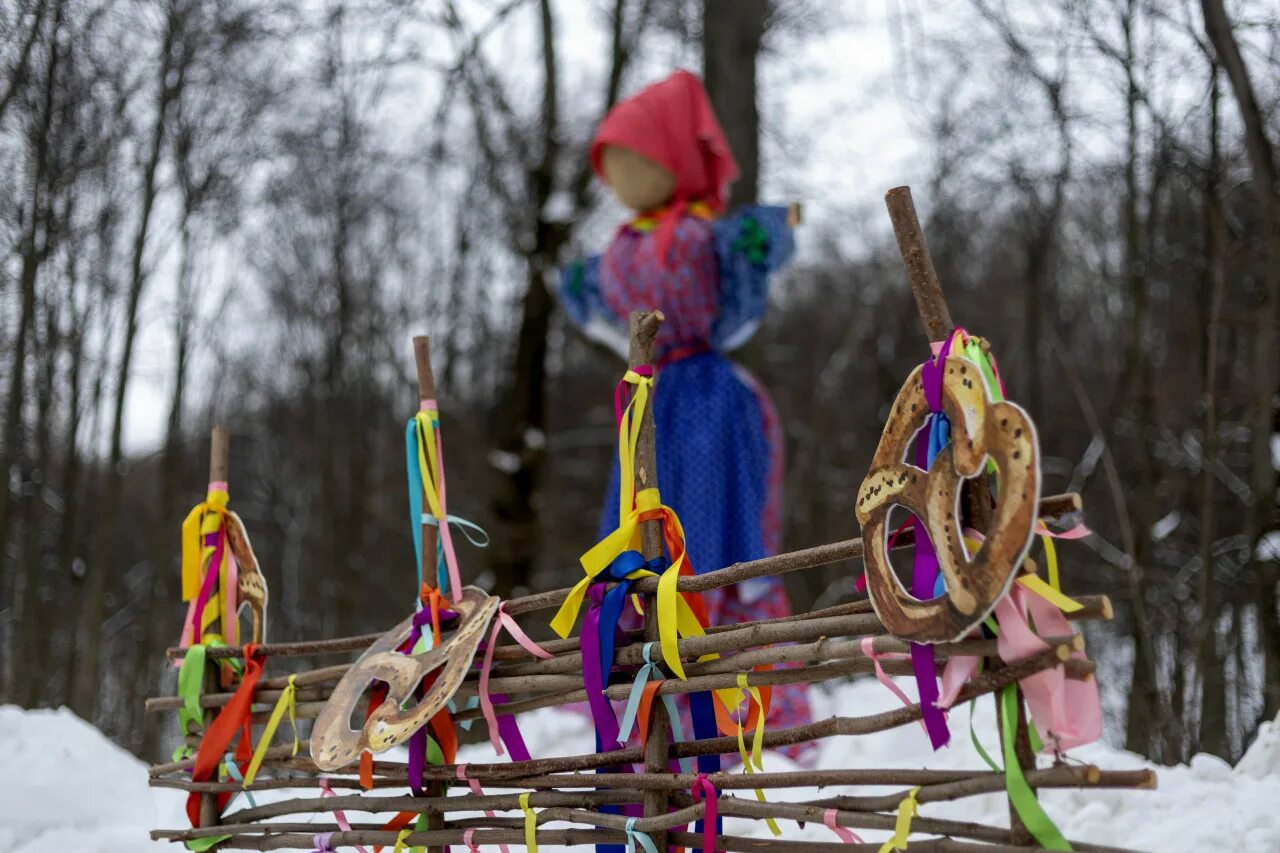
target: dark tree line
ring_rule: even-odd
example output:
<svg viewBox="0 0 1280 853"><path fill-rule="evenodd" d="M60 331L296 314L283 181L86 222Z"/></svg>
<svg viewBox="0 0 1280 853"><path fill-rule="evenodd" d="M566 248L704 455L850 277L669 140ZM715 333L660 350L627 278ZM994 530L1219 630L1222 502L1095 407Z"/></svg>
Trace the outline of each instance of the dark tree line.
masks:
<svg viewBox="0 0 1280 853"><path fill-rule="evenodd" d="M70 706L134 750L152 755L168 735L142 716L140 702L170 676L159 655L178 635L178 523L203 491L208 427L218 421L233 430L232 504L243 515L272 587L272 636L290 638L378 630L400 618L414 587L404 494L402 423L415 406L409 335L432 335L447 445L451 510L488 528L493 545L463 550L465 572L504 595L566 584L595 529L610 451L610 393L618 365L567 327L551 288L556 267L574 253L598 250L622 213L595 184L584 155L592 129L610 105L675 62L701 69L743 170L734 201L775 199L769 156L804 157L765 106L791 95L765 89L763 69L784 67L826 28L870 26L836 4L679 0L449 2L181 0L8 0L0 19L0 415L0 701ZM1036 5L972 0L939 16L896 11L871 36L894 42L894 78L867 84L901 91L929 156L915 187L935 260L958 320L993 341L1011 390L1039 423L1049 491L1081 490L1096 538L1062 547L1070 588L1106 590L1118 602L1118 620L1090 631L1117 732L1138 752L1178 761L1201 749L1232 758L1280 707L1280 626L1277 622L1276 337L1280 267L1275 152L1280 17L1263 3L1056 0ZM815 208L856 202L866 223L818 217L803 229L799 263L778 285L770 318L741 357L775 393L788 435L786 543L795 548L857 534L850 509L889 402L924 348L878 197L901 177L888 174L861 199L811 199ZM799 607L851 596L857 566L843 565L788 578ZM846 236L861 226L878 237L855 245Z"/></svg>

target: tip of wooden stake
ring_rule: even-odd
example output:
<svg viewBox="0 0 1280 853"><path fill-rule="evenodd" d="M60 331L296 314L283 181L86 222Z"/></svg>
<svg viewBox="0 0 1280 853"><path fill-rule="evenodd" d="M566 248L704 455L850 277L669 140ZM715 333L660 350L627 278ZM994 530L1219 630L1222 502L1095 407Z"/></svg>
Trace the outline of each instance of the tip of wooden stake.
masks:
<svg viewBox="0 0 1280 853"><path fill-rule="evenodd" d="M1111 620L1114 616L1114 610L1109 596L1103 595L1100 598L1100 607L1103 620Z"/></svg>
<svg viewBox="0 0 1280 853"><path fill-rule="evenodd" d="M220 425L215 425L211 430L210 451L210 471L209 478L210 482L227 482L229 473L229 446L230 436L228 431Z"/></svg>
<svg viewBox="0 0 1280 853"><path fill-rule="evenodd" d="M1061 661L1065 662L1070 659L1072 651L1070 644L1066 643L1059 643L1054 648L1056 657Z"/></svg>
<svg viewBox="0 0 1280 853"><path fill-rule="evenodd" d="M1097 766L1089 765L1084 770L1085 779L1090 784L1097 784L1101 779L1101 770Z"/></svg>
<svg viewBox="0 0 1280 853"><path fill-rule="evenodd" d="M803 205L799 202L792 202L788 207L786 223L789 228L793 229L799 226L803 220Z"/></svg>
<svg viewBox="0 0 1280 853"><path fill-rule="evenodd" d="M413 337L413 344L418 385L419 395L420 400L434 400L436 396L434 381L430 358L430 340L428 335L422 335Z"/></svg>
<svg viewBox="0 0 1280 853"><path fill-rule="evenodd" d="M1158 779L1157 774L1153 771L1148 770L1146 773L1146 777L1142 784L1139 787L1146 790L1156 790L1158 787Z"/></svg>

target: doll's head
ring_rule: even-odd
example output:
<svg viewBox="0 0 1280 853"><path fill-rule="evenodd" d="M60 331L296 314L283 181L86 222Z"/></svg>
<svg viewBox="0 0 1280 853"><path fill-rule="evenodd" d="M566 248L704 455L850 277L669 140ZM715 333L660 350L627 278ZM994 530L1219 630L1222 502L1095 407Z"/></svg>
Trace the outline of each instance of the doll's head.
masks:
<svg viewBox="0 0 1280 853"><path fill-rule="evenodd" d="M641 212L650 211L674 202L703 201L716 211L723 209L729 184L737 177L738 169L699 78L682 69L615 106L602 121L589 152L596 173L628 208Z"/></svg>

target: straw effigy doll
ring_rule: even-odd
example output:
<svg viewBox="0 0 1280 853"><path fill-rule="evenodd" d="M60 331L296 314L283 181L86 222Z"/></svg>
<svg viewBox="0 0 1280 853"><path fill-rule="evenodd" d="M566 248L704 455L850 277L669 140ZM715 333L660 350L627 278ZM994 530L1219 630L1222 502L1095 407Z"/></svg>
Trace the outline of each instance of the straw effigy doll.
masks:
<svg viewBox="0 0 1280 853"><path fill-rule="evenodd" d="M666 315L653 347L658 390L654 412L659 485L663 499L683 520L692 567L700 573L777 553L780 538L783 455L782 432L774 406L764 389L726 354L752 336L766 308L769 276L789 260L794 248L787 208L751 205L723 215L728 186L739 172L699 78L682 69L615 106L601 123L589 152L594 171L636 216L620 228L603 254L574 262L562 271L561 296L570 318L589 336L625 354L629 311L659 309ZM790 603L781 579L769 576L703 594L711 625L790 615ZM775 687L767 724L780 727L809 722L810 714L805 686ZM602 535L615 527L619 474L615 465L601 526Z"/></svg>

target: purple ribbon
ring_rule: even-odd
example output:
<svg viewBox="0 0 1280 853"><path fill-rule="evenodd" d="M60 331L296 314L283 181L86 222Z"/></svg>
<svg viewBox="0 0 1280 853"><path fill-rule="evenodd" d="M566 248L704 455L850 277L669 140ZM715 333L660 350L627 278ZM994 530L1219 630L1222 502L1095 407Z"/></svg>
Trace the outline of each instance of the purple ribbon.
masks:
<svg viewBox="0 0 1280 853"><path fill-rule="evenodd" d="M600 612L605 593L605 583L592 583L589 588L590 603L580 634L580 640L584 673L584 682L590 710L604 751L611 751L624 748L619 741L620 733L619 725L611 704L604 694L600 637Z"/></svg>
<svg viewBox="0 0 1280 853"><path fill-rule="evenodd" d="M409 785L414 796L424 796L423 774L425 770L428 741L428 728L425 724L411 735L407 744L409 754L408 771ZM401 653L408 655L431 624L432 615L429 608L424 607L414 615L409 636L397 649ZM441 622L457 616L456 612L441 608L436 612ZM415 698L422 699L422 691L420 686L413 691Z"/></svg>
<svg viewBox="0 0 1280 853"><path fill-rule="evenodd" d="M912 643L910 648L912 664L924 723L934 749L940 749L948 743L950 736L944 712L936 706L939 695L935 652L932 645ZM938 354L923 364L921 375L924 394L931 414L916 442L915 465L927 471L931 464L930 439L937 420L945 416L942 412L942 388L945 363L954 335L948 335ZM916 599L927 600L934 597L940 569L936 551L921 520L913 517L915 540L911 593Z"/></svg>

